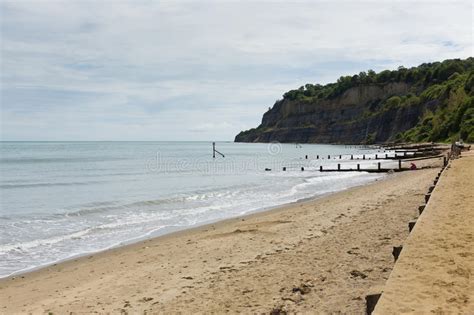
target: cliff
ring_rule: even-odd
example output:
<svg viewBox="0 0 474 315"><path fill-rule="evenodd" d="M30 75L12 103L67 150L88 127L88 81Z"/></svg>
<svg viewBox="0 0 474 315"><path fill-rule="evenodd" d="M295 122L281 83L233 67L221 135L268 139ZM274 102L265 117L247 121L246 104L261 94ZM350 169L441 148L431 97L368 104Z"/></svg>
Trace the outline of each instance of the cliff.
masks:
<svg viewBox="0 0 474 315"><path fill-rule="evenodd" d="M440 63L426 64L409 69L401 67L395 71L383 71L378 74L372 71L353 76L341 77L338 82L323 86L308 84L296 90L289 91L263 115L262 123L256 128L241 132L235 138L235 142L272 142L270 141L309 143L340 143L351 144L400 141L446 141L452 138L464 137L466 141L474 141L474 110L472 93L474 61L472 57L465 60L451 60Z"/></svg>

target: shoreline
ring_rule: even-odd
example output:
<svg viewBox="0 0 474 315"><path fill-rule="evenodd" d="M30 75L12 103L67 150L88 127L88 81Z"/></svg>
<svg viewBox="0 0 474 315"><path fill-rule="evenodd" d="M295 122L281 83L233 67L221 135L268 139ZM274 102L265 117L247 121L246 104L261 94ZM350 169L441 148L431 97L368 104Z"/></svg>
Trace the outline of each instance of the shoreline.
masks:
<svg viewBox="0 0 474 315"><path fill-rule="evenodd" d="M243 214L222 219L218 219L197 223L193 225L182 227L170 226L163 228L154 235L150 237L148 236L141 236L128 240L122 241L114 245L101 249L72 255L68 257L50 262L45 264L16 271L6 276L0 276L0 282L3 280L10 279L13 277L19 277L51 267L71 261L75 261L84 257L105 253L109 251L116 250L130 246L136 245L149 240L153 240L177 233L184 232L191 230L197 229L215 224L223 223L229 220L245 218L248 216L256 215L267 212L279 210L279 208L284 208L315 201L322 198L335 194L343 192L359 187L369 185L381 180L386 180L391 176L396 176L396 174L385 174L379 178L371 180L362 184L358 184L344 189L325 193L277 205L251 210Z"/></svg>
<svg viewBox="0 0 474 315"><path fill-rule="evenodd" d="M52 266L81 258L87 256L94 255L128 246L179 232L197 228L208 225L214 224L235 218L239 218L254 214L262 213L275 210L282 207L285 207L304 202L311 202L330 195L342 192L358 187L360 187L372 184L377 181L386 180L391 176L395 176L395 172L391 174L385 173L379 178L370 180L362 184L358 184L341 190L329 192L304 198L298 200L248 211L243 214L222 219L218 219L197 223L193 225L182 227L170 226L163 228L159 231L150 233L148 236L142 236L119 242L113 245L101 249L75 254L68 257L56 260L37 266L19 270L4 276L0 276L0 281L14 277L21 277L22 275L37 271ZM431 158L419 163L421 167L425 166L432 167L434 162L435 163L439 162L439 158Z"/></svg>
<svg viewBox="0 0 474 315"><path fill-rule="evenodd" d="M437 168L399 173L369 184L352 188L309 201L305 201L168 234L155 238L66 261L17 276L0 279L0 292L5 298L0 305L0 310L9 313L50 311L54 313L79 312L96 310L100 312L144 311L157 312L195 311L268 312L275 308L290 311L326 311L358 312L365 307L362 296L369 285L385 282L392 265L391 243L406 237L405 219L413 216L423 197L421 192L427 188ZM381 230L377 219L388 226Z"/></svg>

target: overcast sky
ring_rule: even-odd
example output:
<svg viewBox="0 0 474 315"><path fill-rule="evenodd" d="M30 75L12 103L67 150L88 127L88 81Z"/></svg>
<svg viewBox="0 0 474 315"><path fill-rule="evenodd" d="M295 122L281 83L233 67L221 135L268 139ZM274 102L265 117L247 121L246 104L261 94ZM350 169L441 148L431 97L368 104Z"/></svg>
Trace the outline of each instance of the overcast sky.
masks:
<svg viewBox="0 0 474 315"><path fill-rule="evenodd" d="M328 83L340 77L369 69L378 71L451 58L465 58L473 55L473 8L470 1L370 1L172 1L1 1L1 139L6 140L232 140L237 132L259 125L263 112L287 91L307 83Z"/></svg>

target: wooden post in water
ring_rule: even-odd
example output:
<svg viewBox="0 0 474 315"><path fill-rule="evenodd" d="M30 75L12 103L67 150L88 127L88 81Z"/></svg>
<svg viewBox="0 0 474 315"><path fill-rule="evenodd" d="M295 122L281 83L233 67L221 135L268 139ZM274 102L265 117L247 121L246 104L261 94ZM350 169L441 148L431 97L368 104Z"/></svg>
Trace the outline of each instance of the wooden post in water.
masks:
<svg viewBox="0 0 474 315"><path fill-rule="evenodd" d="M353 160L353 154L351 154L351 160Z"/></svg>
<svg viewBox="0 0 474 315"><path fill-rule="evenodd" d="M328 159L330 159L330 155L328 155Z"/></svg>
<svg viewBox="0 0 474 315"><path fill-rule="evenodd" d="M301 167L301 171L304 171L304 167Z"/></svg>
<svg viewBox="0 0 474 315"><path fill-rule="evenodd" d="M305 155L305 159L308 159L308 155Z"/></svg>
<svg viewBox="0 0 474 315"><path fill-rule="evenodd" d="M323 166L320 166L320 172L324 171L323 170Z"/></svg>
<svg viewBox="0 0 474 315"><path fill-rule="evenodd" d="M286 167L283 167L283 171L286 171Z"/></svg>
<svg viewBox="0 0 474 315"><path fill-rule="evenodd" d="M340 163L339 165L338 163L338 171L340 171L341 167Z"/></svg>
<svg viewBox="0 0 474 315"><path fill-rule="evenodd" d="M215 154L217 153L223 157L225 157L225 155L215 149L215 142L211 143L213 144L213 158L215 158Z"/></svg>
<svg viewBox="0 0 474 315"><path fill-rule="evenodd" d="M375 159L378 159L378 154L376 154L375 157Z"/></svg>
<svg viewBox="0 0 474 315"><path fill-rule="evenodd" d="M388 158L388 154L385 154L385 158L387 159Z"/></svg>
<svg viewBox="0 0 474 315"><path fill-rule="evenodd" d="M365 160L365 153L363 156L363 160Z"/></svg>
<svg viewBox="0 0 474 315"><path fill-rule="evenodd" d="M357 164L357 170L360 171L360 164Z"/></svg>
<svg viewBox="0 0 474 315"><path fill-rule="evenodd" d="M401 165L402 165L401 161L399 158L398 163L399 169L403 168L402 167Z"/></svg>
<svg viewBox="0 0 474 315"><path fill-rule="evenodd" d="M446 156L443 156L443 165L446 166L447 165L447 161Z"/></svg>
<svg viewBox="0 0 474 315"><path fill-rule="evenodd" d="M378 169L380 172L381 168L381 164L382 163L378 162Z"/></svg>
<svg viewBox="0 0 474 315"><path fill-rule="evenodd" d="M340 155L339 158L342 159L342 155Z"/></svg>
<svg viewBox="0 0 474 315"><path fill-rule="evenodd" d="M319 155L317 155L317 159L319 159Z"/></svg>

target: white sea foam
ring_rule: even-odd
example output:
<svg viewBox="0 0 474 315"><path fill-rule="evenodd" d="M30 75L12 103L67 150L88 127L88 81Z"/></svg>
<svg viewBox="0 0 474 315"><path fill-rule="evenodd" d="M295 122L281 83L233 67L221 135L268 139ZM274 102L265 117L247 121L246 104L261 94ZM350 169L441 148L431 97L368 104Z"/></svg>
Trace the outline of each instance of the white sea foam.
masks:
<svg viewBox="0 0 474 315"><path fill-rule="evenodd" d="M1 200L0 219L0 277L84 254L98 251L141 239L156 236L170 231L240 215L341 190L375 180L382 175L357 172L329 173L318 173L319 166L335 168L339 162L345 167L355 167L356 163L375 166L375 161L353 161L346 159L318 160L314 158L317 154L321 156L344 154L369 155L370 151L341 146L305 145L301 149L291 145L281 145L277 154L270 154L266 144L246 144L218 143L218 147L227 155L225 159L213 160L209 154L209 143L60 143L32 143L3 143L0 154L6 163L0 164L2 175L0 183ZM273 168L269 173L263 170L268 167ZM307 160L302 157L307 154L311 157ZM287 171L281 170L287 165Z"/></svg>

